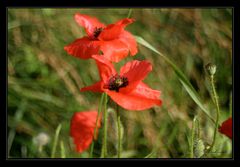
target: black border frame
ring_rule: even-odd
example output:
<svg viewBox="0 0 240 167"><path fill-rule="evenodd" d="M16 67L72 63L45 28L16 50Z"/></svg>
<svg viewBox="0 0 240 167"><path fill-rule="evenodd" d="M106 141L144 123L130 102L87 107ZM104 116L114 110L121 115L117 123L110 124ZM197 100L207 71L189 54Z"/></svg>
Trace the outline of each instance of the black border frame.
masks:
<svg viewBox="0 0 240 167"><path fill-rule="evenodd" d="M167 161L191 161L200 162L204 161L211 162L215 161L228 162L239 161L240 154L239 152L240 147L238 143L239 141L239 134L240 120L239 113L237 105L239 105L238 100L239 93L238 86L239 86L238 79L235 75L239 75L240 72L239 65L237 65L240 54L239 53L239 30L240 14L239 10L240 6L237 0L219 1L213 0L189 1L171 0L159 2L156 5L157 1L155 0L149 0L146 2L140 1L136 2L132 1L133 5L129 1L124 3L125 0L120 1L122 4L114 5L110 2L105 1L96 1L90 0L79 2L81 1L73 0L64 1L62 0L56 1L34 0L14 0L16 1L8 0L2 0L0 14L2 22L6 24L4 28L2 25L3 30L0 31L1 35L0 35L2 43L2 51L1 61L2 65L0 67L5 72L1 76L1 83L5 87L1 89L1 95L5 94L6 98L2 98L1 104L2 110L5 115L2 117L1 115L1 132L5 132L4 135L5 138L1 137L3 146L0 147L6 150L1 149L3 152L1 158L6 161L49 161L60 161L60 163L64 161L68 162L71 161L88 161L95 160L93 161L117 160L115 159L70 159L72 158L64 159L52 159L48 158L44 159L8 159L6 154L7 150L7 145L3 143L7 143L7 85L8 85L7 78L7 58L6 60L7 53L7 8L50 8L109 8L107 7L116 8L131 8L129 7L138 8L163 8L167 7L174 8L220 8L230 7L233 8L233 41L232 45L233 53L233 64L232 68L233 80L232 78L233 84L233 125L233 159L192 159L186 158L152 159L121 159L119 160L136 161L162 161L160 162ZM235 104L235 98L237 99Z"/></svg>

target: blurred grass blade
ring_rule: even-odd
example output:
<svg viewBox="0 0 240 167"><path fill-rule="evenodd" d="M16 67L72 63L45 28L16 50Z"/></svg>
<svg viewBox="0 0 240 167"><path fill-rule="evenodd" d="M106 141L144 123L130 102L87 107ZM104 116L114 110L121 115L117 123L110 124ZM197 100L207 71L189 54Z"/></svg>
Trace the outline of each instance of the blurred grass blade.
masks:
<svg viewBox="0 0 240 167"><path fill-rule="evenodd" d="M153 150L151 153L144 157L145 158L155 158L156 156L156 150Z"/></svg>
<svg viewBox="0 0 240 167"><path fill-rule="evenodd" d="M8 84L11 84L11 88L25 98L30 99L35 99L43 101L54 104L55 105L59 107L64 107L65 105L63 101L56 97L52 95L30 89L27 89L21 86L18 86L20 85L16 83L19 82L12 77L8 77Z"/></svg>
<svg viewBox="0 0 240 167"><path fill-rule="evenodd" d="M59 124L55 132L54 141L51 155L51 158L55 158L55 154L58 141L59 135L61 128L61 124Z"/></svg>
<svg viewBox="0 0 240 167"><path fill-rule="evenodd" d="M137 155L137 151L135 150L125 150L127 151L123 151L121 154L121 158L132 158ZM115 156L111 156L110 158L117 158L117 155L113 155Z"/></svg>
<svg viewBox="0 0 240 167"><path fill-rule="evenodd" d="M194 148L193 146L194 150L194 157L196 158L200 158L204 155L204 151L205 147L203 141L201 139L197 139L195 140L194 141Z"/></svg>
<svg viewBox="0 0 240 167"><path fill-rule="evenodd" d="M130 18L132 13L132 8L130 8L128 14L127 18Z"/></svg>
<svg viewBox="0 0 240 167"><path fill-rule="evenodd" d="M116 109L117 114L116 112L117 118L117 122L118 136L118 152L117 150L118 154L118 158L121 158L122 146L123 137L124 133L124 128L121 122L119 110L119 106L117 104L117 111Z"/></svg>
<svg viewBox="0 0 240 167"><path fill-rule="evenodd" d="M142 45L146 47L159 55L173 68L178 78L183 86L190 96L194 101L202 110L211 120L214 124L215 123L214 119L210 116L208 111L204 106L201 101L198 94L192 85L184 74L170 59L165 56L160 52L158 51L150 44L141 37L137 36L135 36L137 42Z"/></svg>
<svg viewBox="0 0 240 167"><path fill-rule="evenodd" d="M196 130L196 125L197 117L195 116L192 123L192 127L191 138L190 153L190 158L194 158L194 142Z"/></svg>
<svg viewBox="0 0 240 167"><path fill-rule="evenodd" d="M65 149L63 141L61 140L60 144L61 150L61 158L66 158Z"/></svg>
<svg viewBox="0 0 240 167"><path fill-rule="evenodd" d="M12 145L13 142L16 134L16 130L15 129L18 125L18 123L22 120L24 113L26 109L27 102L24 98L18 109L15 113L14 118L14 127L12 128L11 129L8 134L8 156L10 156L10 152Z"/></svg>
<svg viewBox="0 0 240 167"><path fill-rule="evenodd" d="M213 121L211 122L215 123L214 119L207 113L209 113L203 105L196 94L194 92L188 85L187 86L185 82L184 82L180 79L179 79L182 84L183 85L185 89L191 97L195 102L202 110L202 112L203 110L205 114L209 116L208 117Z"/></svg>

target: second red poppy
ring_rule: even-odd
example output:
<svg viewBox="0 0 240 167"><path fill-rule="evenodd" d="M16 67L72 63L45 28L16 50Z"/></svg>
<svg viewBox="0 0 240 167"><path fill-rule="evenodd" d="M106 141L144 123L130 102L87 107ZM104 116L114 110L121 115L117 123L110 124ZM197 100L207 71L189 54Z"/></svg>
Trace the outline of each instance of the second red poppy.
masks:
<svg viewBox="0 0 240 167"><path fill-rule="evenodd" d="M150 71L153 69L151 63L145 60L143 61L134 60L125 64L120 70L120 74L118 74L113 66L104 56L100 55L93 55L93 59L96 61L98 68L101 80L93 85L86 87L82 88L81 91L106 92L110 96L112 100L122 107L128 110L143 110L148 109L156 105L160 106L163 103L160 99L160 91L152 89L142 82Z"/></svg>

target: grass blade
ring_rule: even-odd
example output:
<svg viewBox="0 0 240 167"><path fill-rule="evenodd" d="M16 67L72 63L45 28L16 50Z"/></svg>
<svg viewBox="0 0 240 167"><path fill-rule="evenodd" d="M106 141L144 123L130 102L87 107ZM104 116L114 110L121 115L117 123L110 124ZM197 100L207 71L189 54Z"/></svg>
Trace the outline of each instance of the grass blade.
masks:
<svg viewBox="0 0 240 167"><path fill-rule="evenodd" d="M14 121L15 123L13 128L11 128L10 132L8 134L8 156L10 156L10 151L16 134L16 127L18 124L22 119L26 108L27 102L24 98L23 100L19 107L14 116Z"/></svg>
<svg viewBox="0 0 240 167"><path fill-rule="evenodd" d="M65 149L63 141L60 142L61 152L61 158L66 158Z"/></svg>
<svg viewBox="0 0 240 167"><path fill-rule="evenodd" d="M182 71L168 58L160 52L157 50L150 44L141 37L137 36L135 36L137 42L142 45L146 47L159 55L172 67L181 83L190 96L193 100L202 110L207 116L209 118L210 118L213 123L215 123L214 119L209 115L209 111L206 109L202 103L198 94L192 85Z"/></svg>
<svg viewBox="0 0 240 167"><path fill-rule="evenodd" d="M143 158L155 158L156 156L156 150L154 150L146 156Z"/></svg>
<svg viewBox="0 0 240 167"><path fill-rule="evenodd" d="M59 124L55 132L54 141L51 155L51 158L55 158L55 154L58 141L59 135L61 128L61 124Z"/></svg>

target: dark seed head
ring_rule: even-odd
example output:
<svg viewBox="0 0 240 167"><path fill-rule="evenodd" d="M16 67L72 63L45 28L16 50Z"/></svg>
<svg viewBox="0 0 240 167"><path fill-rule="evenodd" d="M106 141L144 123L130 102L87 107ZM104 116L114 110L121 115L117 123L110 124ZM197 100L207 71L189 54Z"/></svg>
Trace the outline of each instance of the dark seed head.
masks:
<svg viewBox="0 0 240 167"><path fill-rule="evenodd" d="M98 28L96 27L94 31L94 35L93 33L94 38L97 38L99 36L103 29L102 27Z"/></svg>
<svg viewBox="0 0 240 167"><path fill-rule="evenodd" d="M119 92L119 89L123 87L126 87L128 84L128 79L125 77L123 77L119 75L114 75L116 76L112 76L109 80L109 82L107 86L105 87L110 90L116 90L114 91Z"/></svg>

